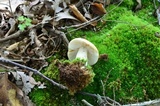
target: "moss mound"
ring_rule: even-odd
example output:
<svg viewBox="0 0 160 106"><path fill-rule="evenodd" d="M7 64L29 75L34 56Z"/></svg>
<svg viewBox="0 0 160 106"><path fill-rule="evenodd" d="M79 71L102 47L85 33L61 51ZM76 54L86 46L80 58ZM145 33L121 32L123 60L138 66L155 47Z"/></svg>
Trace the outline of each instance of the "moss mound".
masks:
<svg viewBox="0 0 160 106"><path fill-rule="evenodd" d="M92 68L89 66L85 66L85 61L80 60L76 60L72 62L68 61L63 63L58 63L58 67L60 72L59 75L60 73L60 80L68 87L69 91L70 94L73 95L78 91L82 90L84 88L90 83L93 81L94 74Z"/></svg>

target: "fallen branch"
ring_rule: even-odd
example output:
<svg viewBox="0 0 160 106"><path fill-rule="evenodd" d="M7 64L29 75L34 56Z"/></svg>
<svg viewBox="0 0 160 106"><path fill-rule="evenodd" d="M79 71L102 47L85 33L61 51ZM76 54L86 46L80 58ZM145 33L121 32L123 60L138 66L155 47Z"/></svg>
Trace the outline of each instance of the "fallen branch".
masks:
<svg viewBox="0 0 160 106"><path fill-rule="evenodd" d="M87 106L94 106L88 102L84 99L81 101Z"/></svg>
<svg viewBox="0 0 160 106"><path fill-rule="evenodd" d="M147 101L133 104L122 105L125 106L150 106L148 105L156 106L160 106L160 99L154 99L156 100Z"/></svg>
<svg viewBox="0 0 160 106"><path fill-rule="evenodd" d="M30 30L34 28L40 28L42 26L39 24L35 26L34 25L29 28L28 30L24 30L24 31L19 30L16 32L4 38L2 38L0 39L0 43L2 43L6 41L14 39L19 37L23 35L27 35L25 34L29 33Z"/></svg>
<svg viewBox="0 0 160 106"><path fill-rule="evenodd" d="M60 88L65 90L66 88L66 90L69 89L65 86L56 82L42 74L41 72L37 70L26 66L15 62L9 60L4 58L0 57L0 62L3 64L10 64L16 66L20 68L25 69L29 71L33 72L33 73L38 75L49 81L54 85L59 87Z"/></svg>
<svg viewBox="0 0 160 106"><path fill-rule="evenodd" d="M23 34L27 33L27 31L23 31L23 32L19 30L20 31L18 31L15 33L11 35L4 38L2 38L0 39L0 43L2 43L8 40L14 39L18 37Z"/></svg>
<svg viewBox="0 0 160 106"><path fill-rule="evenodd" d="M100 97L103 99L107 99L105 100L112 102L109 104L114 104L116 106L123 106L121 104L114 100L106 96L102 96L95 94L84 92L77 92L80 94L93 97L98 99Z"/></svg>

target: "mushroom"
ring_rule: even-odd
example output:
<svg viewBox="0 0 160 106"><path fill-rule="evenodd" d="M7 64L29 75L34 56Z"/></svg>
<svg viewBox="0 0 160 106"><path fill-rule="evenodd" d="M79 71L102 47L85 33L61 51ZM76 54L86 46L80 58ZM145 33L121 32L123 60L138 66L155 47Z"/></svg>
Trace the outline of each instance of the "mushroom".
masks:
<svg viewBox="0 0 160 106"><path fill-rule="evenodd" d="M78 59L79 57L79 59L87 61L86 63L90 65L93 65L98 61L99 53L97 49L92 43L85 39L81 38L76 38L72 40L71 40L68 46L68 56L69 60Z"/></svg>

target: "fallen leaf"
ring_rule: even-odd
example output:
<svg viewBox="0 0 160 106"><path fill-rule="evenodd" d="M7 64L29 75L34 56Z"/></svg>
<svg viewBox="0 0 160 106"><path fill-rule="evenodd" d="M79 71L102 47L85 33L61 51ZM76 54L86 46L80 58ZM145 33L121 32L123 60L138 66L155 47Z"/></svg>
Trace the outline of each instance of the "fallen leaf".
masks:
<svg viewBox="0 0 160 106"><path fill-rule="evenodd" d="M29 92L31 92L31 90L35 85L40 84L36 82L33 77L27 75L23 72L18 71L16 72L12 72L12 73L17 81L22 81L22 91L26 94L24 95L28 95Z"/></svg>
<svg viewBox="0 0 160 106"><path fill-rule="evenodd" d="M22 4L25 3L25 0L11 0L11 7L13 14L15 12L17 7ZM8 3L8 5L9 5L9 4Z"/></svg>
<svg viewBox="0 0 160 106"><path fill-rule="evenodd" d="M8 73L3 73L5 74L1 74L0 77L0 96L1 94L0 99L0 103L1 103L5 106L22 106L22 104L17 97L17 90L15 89L18 89L13 83L8 80Z"/></svg>
<svg viewBox="0 0 160 106"><path fill-rule="evenodd" d="M15 89L11 89L8 91L8 95L10 102L11 105L12 103L12 106L22 106L22 105L19 100L15 98L16 96L16 90Z"/></svg>
<svg viewBox="0 0 160 106"><path fill-rule="evenodd" d="M87 22L88 21L81 13L77 8L75 5L69 5L69 7L76 17L82 22Z"/></svg>
<svg viewBox="0 0 160 106"><path fill-rule="evenodd" d="M100 16L106 14L106 11L103 5L104 4L98 3L92 3L91 5L91 9L93 14L100 15Z"/></svg>
<svg viewBox="0 0 160 106"><path fill-rule="evenodd" d="M7 48L6 49L7 51L11 51L18 48L18 46L20 42L17 42L11 45Z"/></svg>
<svg viewBox="0 0 160 106"><path fill-rule="evenodd" d="M63 12L61 12L57 14L56 15L55 21L59 21L63 19L71 19L79 21L76 19L76 18L71 15L70 16L69 9L68 9Z"/></svg>
<svg viewBox="0 0 160 106"><path fill-rule="evenodd" d="M47 23L51 20L54 19L50 17L52 16L46 15L43 17L43 19L41 23L43 24Z"/></svg>

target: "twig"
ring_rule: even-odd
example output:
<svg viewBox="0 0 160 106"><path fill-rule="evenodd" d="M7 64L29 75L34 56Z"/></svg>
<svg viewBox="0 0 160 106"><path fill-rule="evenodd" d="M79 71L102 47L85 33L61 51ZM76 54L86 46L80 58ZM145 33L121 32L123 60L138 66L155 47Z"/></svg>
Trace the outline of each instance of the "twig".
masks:
<svg viewBox="0 0 160 106"><path fill-rule="evenodd" d="M98 16L88 21L81 24L76 24L77 25L65 26L65 27L61 27L62 29L68 29L68 28L77 28L77 29L73 29L74 30L68 31L67 33L73 32L76 31L92 23L92 22L97 21L100 19L101 16ZM78 27L78 28L77 27Z"/></svg>
<svg viewBox="0 0 160 106"><path fill-rule="evenodd" d="M156 10L157 8L155 0L153 0L153 3Z"/></svg>
<svg viewBox="0 0 160 106"><path fill-rule="evenodd" d="M0 43L2 43L8 40L14 39L20 36L21 35L26 33L28 31L23 31L23 32L19 30L20 31L18 31L15 33L11 35L4 38L2 38L0 39Z"/></svg>
<svg viewBox="0 0 160 106"><path fill-rule="evenodd" d="M118 4L117 6L116 4L116 7L109 11L107 12L109 13L116 9L123 1L124 0L121 0Z"/></svg>
<svg viewBox="0 0 160 106"><path fill-rule="evenodd" d="M133 104L122 105L125 106L146 106L153 105L154 106L155 103L155 106L160 106L160 99L156 99L156 100L147 101Z"/></svg>
<svg viewBox="0 0 160 106"><path fill-rule="evenodd" d="M82 102L87 106L94 106L88 102L84 99L82 99Z"/></svg>
<svg viewBox="0 0 160 106"><path fill-rule="evenodd" d="M113 87L113 98L115 101L115 87Z"/></svg>
<svg viewBox="0 0 160 106"><path fill-rule="evenodd" d="M40 28L41 26L41 24L39 24L35 25L37 26L33 25L31 27L30 26L28 30L24 30L24 31L19 30L16 32L4 38L2 38L0 39L0 43L2 43L8 40L14 39L17 38L22 35L26 35L26 33L27 33L34 28Z"/></svg>
<svg viewBox="0 0 160 106"><path fill-rule="evenodd" d="M57 86L62 89L69 89L65 86L63 86L63 85L56 82L42 74L41 72L37 70L26 66L15 62L11 61L7 59L5 59L1 57L0 58L0 62L4 64L6 63L7 64L11 64L20 68L25 69L34 73L35 74L37 74L45 79L49 81L54 85Z"/></svg>
<svg viewBox="0 0 160 106"><path fill-rule="evenodd" d="M12 14L14 14L11 6L11 0L7 0L9 1L9 7L11 11Z"/></svg>
<svg viewBox="0 0 160 106"><path fill-rule="evenodd" d="M109 101L110 101L116 105L117 106L123 106L121 104L114 100L106 96L100 96L101 98L106 99ZM80 94L90 96L96 98L100 97L98 95L85 92L77 92Z"/></svg>

